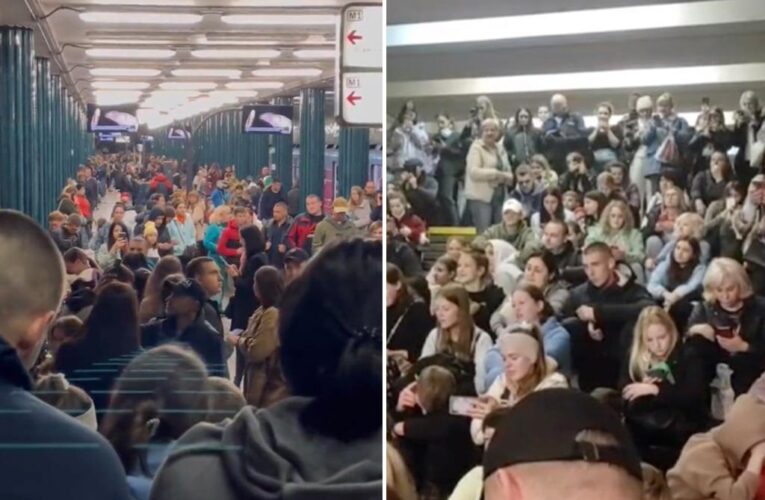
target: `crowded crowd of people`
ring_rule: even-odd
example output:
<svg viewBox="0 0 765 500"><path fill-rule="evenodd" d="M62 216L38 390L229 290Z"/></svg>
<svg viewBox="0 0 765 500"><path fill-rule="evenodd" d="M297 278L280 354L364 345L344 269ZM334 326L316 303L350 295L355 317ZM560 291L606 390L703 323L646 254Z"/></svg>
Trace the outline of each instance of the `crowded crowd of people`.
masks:
<svg viewBox="0 0 765 500"><path fill-rule="evenodd" d="M128 499L288 498L298 489L302 498L380 498L382 489L382 253L379 199L373 185L352 189L349 198L335 197L327 214L318 195L307 196L304 213L298 213L299 190L286 191L269 167L256 179L238 179L233 167L201 166L190 179L186 165L166 157L94 154L64 188L46 230L21 213L0 209L0 255L10 263L0 271L0 479L3 498ZM109 211L108 221L96 216Z"/></svg>
<svg viewBox="0 0 765 500"><path fill-rule="evenodd" d="M706 98L692 124L677 113L673 95L631 94L626 113L617 118L612 103L598 103L590 128L560 93L535 112L521 106L509 120L502 120L487 96L478 97L463 128L446 112L433 117L436 133L430 133L414 102L406 102L389 131L387 230L387 371L389 492L403 499L608 498L765 499L765 392L765 295L765 193L763 112L755 92L744 91L731 119ZM454 234L443 244L428 233L432 226L447 226L437 234Z"/></svg>

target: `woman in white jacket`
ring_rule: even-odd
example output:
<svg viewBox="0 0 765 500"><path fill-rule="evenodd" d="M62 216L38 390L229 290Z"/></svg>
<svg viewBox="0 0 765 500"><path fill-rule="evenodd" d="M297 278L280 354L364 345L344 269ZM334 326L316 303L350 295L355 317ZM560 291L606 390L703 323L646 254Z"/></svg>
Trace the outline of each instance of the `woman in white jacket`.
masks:
<svg viewBox="0 0 765 500"><path fill-rule="evenodd" d="M505 369L504 373L497 378L480 401L473 406L472 411L471 434L475 445L483 445L485 438L483 431L483 418L498 406L513 406L530 393L545 389L568 387L568 382L565 376L556 372L557 365L552 359L545 356L541 333L538 327L526 324L520 324L498 338L497 345L503 357Z"/></svg>

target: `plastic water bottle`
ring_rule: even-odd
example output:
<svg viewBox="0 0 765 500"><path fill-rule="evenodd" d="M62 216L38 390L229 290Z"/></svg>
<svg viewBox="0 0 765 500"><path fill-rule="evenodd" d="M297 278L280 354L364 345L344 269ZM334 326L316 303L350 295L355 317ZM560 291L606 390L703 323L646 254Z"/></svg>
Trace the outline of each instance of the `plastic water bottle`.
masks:
<svg viewBox="0 0 765 500"><path fill-rule="evenodd" d="M716 377L711 384L713 390L711 404L711 409L712 417L721 421L727 416L735 400L735 395L731 383L731 377L733 372L727 364L721 363L716 366Z"/></svg>

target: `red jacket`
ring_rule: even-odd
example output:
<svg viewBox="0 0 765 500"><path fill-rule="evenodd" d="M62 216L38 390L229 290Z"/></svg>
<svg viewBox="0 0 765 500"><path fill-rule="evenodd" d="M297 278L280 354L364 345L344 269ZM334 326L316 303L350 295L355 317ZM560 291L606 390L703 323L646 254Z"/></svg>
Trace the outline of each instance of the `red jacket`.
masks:
<svg viewBox="0 0 765 500"><path fill-rule="evenodd" d="M172 192L173 186L171 182L164 174L160 172L155 175L151 182L150 187L150 192L156 192L160 184L163 184L167 189L168 193Z"/></svg>
<svg viewBox="0 0 765 500"><path fill-rule="evenodd" d="M307 213L303 213L295 218L288 234L287 239L287 246L290 248L303 248L310 256L312 249L312 237L316 229L316 225L324 219L323 215L314 216Z"/></svg>
<svg viewBox="0 0 765 500"><path fill-rule="evenodd" d="M80 213L85 219L90 220L92 215L90 202L88 201L87 196L75 195L74 201L79 209Z"/></svg>
<svg viewBox="0 0 765 500"><path fill-rule="evenodd" d="M402 218L398 220L393 218L396 228L400 230L404 226L408 227L411 231L410 235L406 238L408 242L419 246L421 235L426 232L426 226L423 220L416 215L409 212L406 212Z"/></svg>
<svg viewBox="0 0 765 500"><path fill-rule="evenodd" d="M232 219L227 226L222 232L217 245L217 252L230 263L234 260L239 258L237 251L240 246L240 232L236 220Z"/></svg>

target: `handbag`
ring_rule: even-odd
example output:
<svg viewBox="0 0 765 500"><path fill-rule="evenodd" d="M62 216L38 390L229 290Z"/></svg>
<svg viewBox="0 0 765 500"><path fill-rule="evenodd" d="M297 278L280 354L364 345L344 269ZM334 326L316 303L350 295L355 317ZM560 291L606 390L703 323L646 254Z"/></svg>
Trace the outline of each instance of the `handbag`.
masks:
<svg viewBox="0 0 765 500"><path fill-rule="evenodd" d="M674 136L674 133L670 131L657 150L654 156L657 161L663 164L674 165L678 165L680 162L680 152Z"/></svg>

